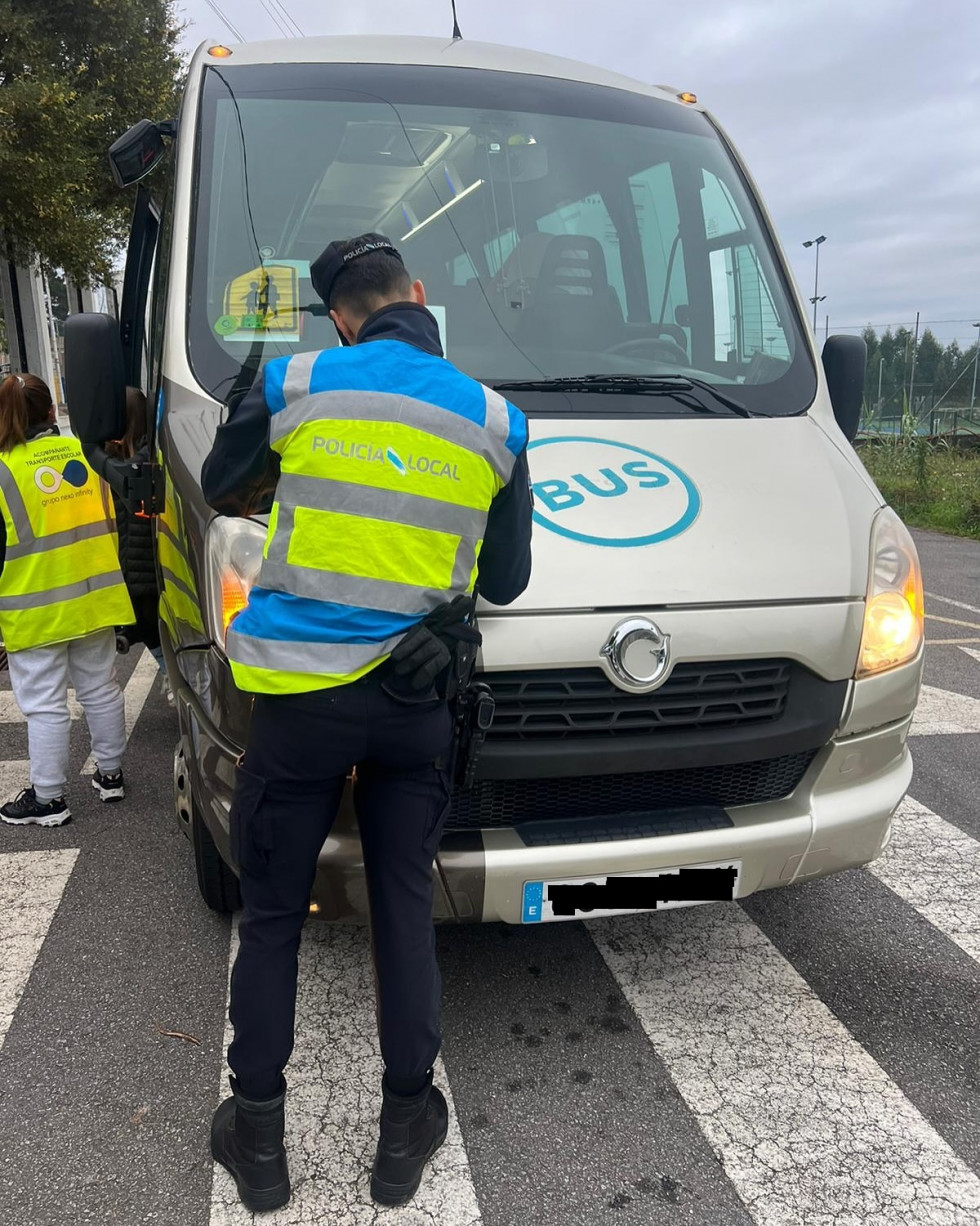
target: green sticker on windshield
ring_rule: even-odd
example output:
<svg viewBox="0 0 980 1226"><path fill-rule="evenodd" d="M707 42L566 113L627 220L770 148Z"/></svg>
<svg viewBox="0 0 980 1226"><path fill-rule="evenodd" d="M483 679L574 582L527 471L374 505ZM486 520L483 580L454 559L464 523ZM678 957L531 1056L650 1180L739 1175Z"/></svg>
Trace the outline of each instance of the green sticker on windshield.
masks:
<svg viewBox="0 0 980 1226"><path fill-rule="evenodd" d="M227 336L236 331L239 325L239 321L232 315L225 314L217 319L213 325L216 333L221 336Z"/></svg>

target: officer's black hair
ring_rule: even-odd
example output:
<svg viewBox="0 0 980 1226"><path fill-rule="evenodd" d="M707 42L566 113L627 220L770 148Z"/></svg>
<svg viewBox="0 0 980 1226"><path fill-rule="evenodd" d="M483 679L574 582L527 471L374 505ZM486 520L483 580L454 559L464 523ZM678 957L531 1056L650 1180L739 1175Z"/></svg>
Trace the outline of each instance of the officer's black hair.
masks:
<svg viewBox="0 0 980 1226"><path fill-rule="evenodd" d="M381 250L367 253L353 260L339 272L331 288L329 309L345 309L357 316L365 318L391 301L410 301L412 280L400 258L389 251ZM354 246L359 240L351 239L346 241L345 248Z"/></svg>

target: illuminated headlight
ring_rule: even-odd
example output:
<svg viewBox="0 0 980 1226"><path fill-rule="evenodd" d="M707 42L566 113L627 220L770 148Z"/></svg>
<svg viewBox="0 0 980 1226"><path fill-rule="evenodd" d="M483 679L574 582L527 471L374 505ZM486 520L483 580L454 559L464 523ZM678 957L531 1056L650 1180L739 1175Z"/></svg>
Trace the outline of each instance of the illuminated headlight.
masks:
<svg viewBox="0 0 980 1226"><path fill-rule="evenodd" d="M266 536L265 526L246 519L218 517L208 527L205 545L209 623L214 641L219 647L224 648L226 632L233 617L245 607L249 592L259 572Z"/></svg>
<svg viewBox="0 0 980 1226"><path fill-rule="evenodd" d="M867 677L906 663L916 656L923 641L924 627L923 590L920 566L915 546L910 534L894 511L886 507L880 511L875 521L872 534L871 568L867 595L862 640L856 674L857 678Z"/></svg>

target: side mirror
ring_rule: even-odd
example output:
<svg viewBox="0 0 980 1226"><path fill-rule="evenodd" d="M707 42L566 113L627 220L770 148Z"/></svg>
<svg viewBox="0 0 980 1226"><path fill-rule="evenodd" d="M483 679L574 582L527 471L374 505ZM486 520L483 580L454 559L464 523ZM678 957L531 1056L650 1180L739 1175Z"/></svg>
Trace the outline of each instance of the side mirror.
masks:
<svg viewBox="0 0 980 1226"><path fill-rule="evenodd" d="M126 428L125 405L125 380L122 348L117 321L107 314L81 313L69 316L65 323L64 343L66 395L71 428L82 444L102 445L108 440L122 437Z"/></svg>
<svg viewBox="0 0 980 1226"><path fill-rule="evenodd" d="M144 460L111 458L105 450L106 441L122 438L126 431L126 387L123 352L117 321L107 314L80 313L66 319L64 342L66 395L71 428L81 444L86 460L133 512L148 515L158 515L162 508L162 491L157 466Z"/></svg>
<svg viewBox="0 0 980 1226"><path fill-rule="evenodd" d="M114 179L118 187L124 188L137 182L150 172L166 154L161 126L149 120L141 120L113 143L109 150L109 159Z"/></svg>
<svg viewBox="0 0 980 1226"><path fill-rule="evenodd" d="M835 418L846 438L853 442L858 430L864 391L867 356L867 346L862 336L836 335L828 338L822 351L822 359Z"/></svg>

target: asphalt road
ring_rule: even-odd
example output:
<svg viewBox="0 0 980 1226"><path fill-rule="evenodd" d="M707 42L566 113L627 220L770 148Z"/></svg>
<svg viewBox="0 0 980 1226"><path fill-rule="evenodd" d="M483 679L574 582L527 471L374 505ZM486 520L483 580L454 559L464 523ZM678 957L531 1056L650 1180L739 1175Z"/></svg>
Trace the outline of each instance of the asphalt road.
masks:
<svg viewBox="0 0 980 1226"><path fill-rule="evenodd" d="M980 1223L980 753L980 544L919 533L928 599L926 686L913 746L916 774L891 846L871 867L733 904L529 930L495 926L439 930L445 987L445 1046L437 1077L452 1098L453 1130L414 1206L378 1213L366 1195L366 1172L374 1143L379 1077L365 931L311 925L302 954L297 1047L290 1070L290 1156L296 1195L271 1224L434 1226L676 1226L913 1226ZM79 1223L226 1226L249 1221L207 1153L207 1126L222 1089L231 924L207 911L198 897L191 850L173 818L171 771L176 722L157 685L151 659L132 656L119 662L133 718L125 804L102 807L84 774L83 727L74 728L72 823L58 830L0 829L0 1226L74 1226ZM0 785L9 793L25 781L26 731L7 694L0 692Z"/></svg>

